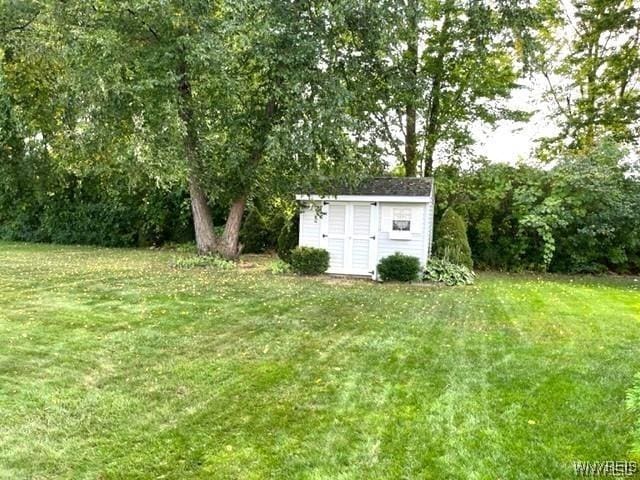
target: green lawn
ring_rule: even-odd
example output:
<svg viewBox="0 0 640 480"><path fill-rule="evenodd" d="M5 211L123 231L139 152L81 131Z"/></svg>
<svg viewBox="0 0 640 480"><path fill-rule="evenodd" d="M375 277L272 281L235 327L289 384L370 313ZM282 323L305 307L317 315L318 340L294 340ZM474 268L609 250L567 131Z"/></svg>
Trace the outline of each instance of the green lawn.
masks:
<svg viewBox="0 0 640 480"><path fill-rule="evenodd" d="M360 479L364 478L503 479L574 478L573 460L631 460L631 433L635 419L624 407L625 394L640 366L640 283L637 279L481 274L475 286L450 288L374 284L370 282L271 275L263 258L247 257L237 270L172 269L170 252L104 249L0 243L0 478L67 478Z"/></svg>

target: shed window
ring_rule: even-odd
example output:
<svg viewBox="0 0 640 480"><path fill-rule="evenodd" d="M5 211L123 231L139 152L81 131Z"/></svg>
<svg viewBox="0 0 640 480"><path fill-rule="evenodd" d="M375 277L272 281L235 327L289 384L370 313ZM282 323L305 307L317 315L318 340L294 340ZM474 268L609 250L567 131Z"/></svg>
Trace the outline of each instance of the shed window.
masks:
<svg viewBox="0 0 640 480"><path fill-rule="evenodd" d="M411 229L411 208L393 208L392 227L392 231L403 232L409 232Z"/></svg>

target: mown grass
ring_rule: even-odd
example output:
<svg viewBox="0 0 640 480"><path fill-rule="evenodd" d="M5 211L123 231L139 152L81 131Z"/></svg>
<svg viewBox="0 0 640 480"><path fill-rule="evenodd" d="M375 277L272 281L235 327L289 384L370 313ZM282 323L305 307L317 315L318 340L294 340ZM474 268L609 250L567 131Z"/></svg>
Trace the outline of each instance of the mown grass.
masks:
<svg viewBox="0 0 640 480"><path fill-rule="evenodd" d="M624 396L640 366L640 283L637 279L481 274L475 286L450 288L373 284L368 282L273 276L261 259L249 258L235 271L171 268L172 253L0 243L0 478L71 478L360 479L364 478L485 479L574 478L573 460L631 460L631 433L635 418L625 409Z"/></svg>

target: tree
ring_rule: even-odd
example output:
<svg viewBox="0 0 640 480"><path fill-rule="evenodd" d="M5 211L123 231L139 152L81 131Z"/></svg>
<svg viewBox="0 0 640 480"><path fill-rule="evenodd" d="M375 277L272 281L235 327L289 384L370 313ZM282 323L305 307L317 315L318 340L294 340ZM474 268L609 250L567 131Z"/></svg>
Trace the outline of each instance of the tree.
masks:
<svg viewBox="0 0 640 480"><path fill-rule="evenodd" d="M349 132L353 131L346 109L346 88L334 71L338 52L331 41L343 31L333 3L323 0L285 3L271 0L223 2L216 1L168 2L162 0L39 3L31 22L55 48L50 58L63 64L68 87L64 89L65 131L57 130L61 143L47 150L62 158L66 149L87 163L110 162L112 157L128 159L127 172L143 171L163 182L188 181L197 244L200 254L217 253L233 259L239 252L239 233L247 202L260 190L269 189L273 196L292 189L328 188L336 177L352 178L366 170L368 160L356 155ZM214 235L211 205L223 206L227 211L223 234Z"/></svg>
<svg viewBox="0 0 640 480"><path fill-rule="evenodd" d="M436 255L453 263L466 266L471 269L473 264L469 242L467 236L467 228L464 219L451 208L448 208L444 213L437 226L435 237L435 243L434 248Z"/></svg>
<svg viewBox="0 0 640 480"><path fill-rule="evenodd" d="M573 272L599 272L609 270L626 272L640 269L640 183L629 175L639 165L628 164L623 161L628 152L611 142L601 142L587 153L570 153L550 172L552 185L549 198L555 199L557 215L562 219L554 231L556 250L550 269Z"/></svg>
<svg viewBox="0 0 640 480"><path fill-rule="evenodd" d="M617 142L637 143L640 114L640 30L640 8L637 3L626 0L601 1L597 0L574 0L571 4L572 8L565 10L564 21L555 37L560 37L563 32L569 32L545 57L542 69L548 83L548 94L555 106L555 115L563 129L557 138L551 139L551 143L561 142L565 146L575 150L595 148L599 138L608 136Z"/></svg>
<svg viewBox="0 0 640 480"><path fill-rule="evenodd" d="M361 85L359 110L370 123L370 137L386 155L391 155L404 167L405 176L431 175L437 148L458 152L473 142L469 126L477 120L492 124L501 119L525 119L525 113L507 108L504 102L517 86L517 79L526 67L531 50L539 47L531 31L541 26L553 10L553 2L540 2L536 7L527 2L497 2L446 0L388 0L352 10L352 23L360 26L351 54L354 82Z"/></svg>

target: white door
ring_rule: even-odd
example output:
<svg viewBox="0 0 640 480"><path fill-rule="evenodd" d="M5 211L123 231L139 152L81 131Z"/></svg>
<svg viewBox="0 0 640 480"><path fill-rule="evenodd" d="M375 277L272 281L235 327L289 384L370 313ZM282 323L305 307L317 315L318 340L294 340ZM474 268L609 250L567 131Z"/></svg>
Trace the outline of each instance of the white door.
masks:
<svg viewBox="0 0 640 480"><path fill-rule="evenodd" d="M346 256L347 234L347 204L333 203L329 203L327 213L327 233L325 234L326 248L330 255L330 263L329 272L334 273L346 273Z"/></svg>
<svg viewBox="0 0 640 480"><path fill-rule="evenodd" d="M351 221L349 226L348 245L348 253L347 257L350 261L350 273L361 275L366 275L371 274L370 261L371 244L373 239L371 229L371 204L351 204L349 206L350 213L349 217Z"/></svg>
<svg viewBox="0 0 640 480"><path fill-rule="evenodd" d="M326 231L323 235L325 246L330 255L330 266L328 272L333 273L364 275L371 275L372 265L371 267L372 250L375 239L373 222L374 217L372 206L368 203L346 203L330 202L326 207Z"/></svg>

